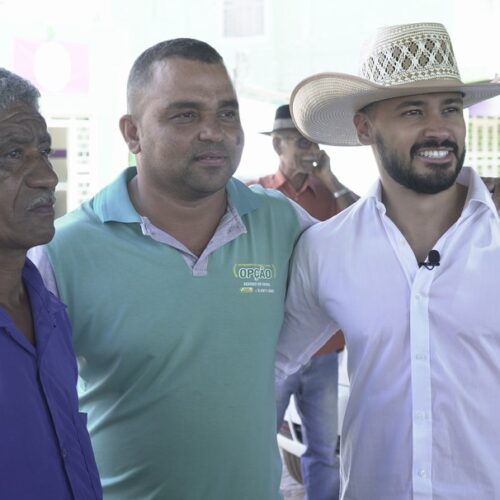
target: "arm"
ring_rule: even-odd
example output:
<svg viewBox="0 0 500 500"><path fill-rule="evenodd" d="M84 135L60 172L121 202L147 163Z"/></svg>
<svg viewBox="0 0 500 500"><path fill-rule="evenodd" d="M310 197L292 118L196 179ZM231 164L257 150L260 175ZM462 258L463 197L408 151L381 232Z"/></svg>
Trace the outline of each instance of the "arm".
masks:
<svg viewBox="0 0 500 500"><path fill-rule="evenodd" d="M315 356L323 355L324 354L328 354L332 352L339 352L343 350L345 346L345 341L342 330L338 330L314 355Z"/></svg>
<svg viewBox="0 0 500 500"><path fill-rule="evenodd" d="M285 309L285 316L277 346L275 374L278 379L283 379L300 368L319 350L339 327L335 320L329 316L320 302L317 283L319 278L315 259L314 250L318 243L313 240L309 241L310 229L300 238L295 251L291 267Z"/></svg>
<svg viewBox="0 0 500 500"><path fill-rule="evenodd" d="M320 179L325 186L330 190L336 200L337 206L339 212L346 208L359 199L359 196L354 193L343 185L332 172L330 166L330 159L325 151L321 150L319 163L317 167L313 169L313 174Z"/></svg>

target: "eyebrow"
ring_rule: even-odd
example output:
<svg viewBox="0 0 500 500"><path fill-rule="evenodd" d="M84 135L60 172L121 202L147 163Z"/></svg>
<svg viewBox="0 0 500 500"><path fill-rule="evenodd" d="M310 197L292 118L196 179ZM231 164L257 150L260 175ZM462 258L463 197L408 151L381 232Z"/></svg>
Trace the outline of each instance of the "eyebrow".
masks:
<svg viewBox="0 0 500 500"><path fill-rule="evenodd" d="M195 101L178 101L172 103L168 105L168 109L183 109L190 108L199 109L203 107L202 103ZM239 107L238 101L235 99L227 99L229 100L224 100L219 103L217 107L232 107L238 109Z"/></svg>
<svg viewBox="0 0 500 500"><path fill-rule="evenodd" d="M0 143L2 146L19 145L30 144L33 140L33 135L29 134L21 134L17 132L3 134L0 138ZM39 143L51 143L51 137L48 132L44 132L36 137L36 141Z"/></svg>
<svg viewBox="0 0 500 500"><path fill-rule="evenodd" d="M427 103L426 102L422 100L407 100L409 101L404 101L398 105L395 109L396 111L407 107L417 106L423 106ZM459 97L452 97L445 99L442 103L443 105L458 104L463 104L463 98Z"/></svg>

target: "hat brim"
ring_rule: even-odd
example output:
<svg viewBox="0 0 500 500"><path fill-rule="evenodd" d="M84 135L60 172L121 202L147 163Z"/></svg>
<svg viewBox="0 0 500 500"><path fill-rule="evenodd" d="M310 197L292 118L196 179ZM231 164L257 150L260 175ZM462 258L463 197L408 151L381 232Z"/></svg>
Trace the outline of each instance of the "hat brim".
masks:
<svg viewBox="0 0 500 500"><path fill-rule="evenodd" d="M293 91L290 102L291 114L298 130L308 139L314 142L336 146L360 146L353 122L354 114L369 104L392 98L431 93L446 92L458 92L463 94L464 108L500 94L500 83L478 83L466 84L454 79L425 80L387 87L375 84L362 78L342 73L321 73L310 77L299 83Z"/></svg>
<svg viewBox="0 0 500 500"><path fill-rule="evenodd" d="M261 134L266 135L270 135L275 132L278 132L284 130L296 130L296 127L291 117L287 117L289 118L279 118L275 119L273 126L273 130L272 131L260 132Z"/></svg>

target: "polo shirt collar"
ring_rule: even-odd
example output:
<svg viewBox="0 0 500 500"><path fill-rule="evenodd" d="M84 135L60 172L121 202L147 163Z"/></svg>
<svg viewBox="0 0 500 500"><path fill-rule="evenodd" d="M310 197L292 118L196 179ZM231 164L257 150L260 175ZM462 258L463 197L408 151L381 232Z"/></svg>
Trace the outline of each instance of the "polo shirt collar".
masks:
<svg viewBox="0 0 500 500"><path fill-rule="evenodd" d="M112 221L126 223L142 223L141 217L135 209L130 199L127 187L128 182L138 173L136 167L129 167L120 174L117 179L95 196L93 203L95 212L102 222L108 222ZM228 196L229 202L238 212L240 217L258 208L260 204L259 196L256 194L240 181L232 177L228 182L226 188Z"/></svg>
<svg viewBox="0 0 500 500"><path fill-rule="evenodd" d="M93 210L103 223L112 221L126 223L141 223L141 218L135 209L130 199L127 186L129 181L138 173L136 167L129 167L122 172L115 180L95 196L93 202Z"/></svg>

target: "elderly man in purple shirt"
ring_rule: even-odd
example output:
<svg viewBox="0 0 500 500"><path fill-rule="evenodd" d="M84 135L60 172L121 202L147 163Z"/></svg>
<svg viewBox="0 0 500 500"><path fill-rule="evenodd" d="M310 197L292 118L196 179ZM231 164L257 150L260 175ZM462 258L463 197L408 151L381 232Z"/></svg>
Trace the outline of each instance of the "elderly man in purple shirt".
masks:
<svg viewBox="0 0 500 500"><path fill-rule="evenodd" d="M79 413L76 390L77 370L75 357L71 343L71 331L64 305L46 290L37 269L25 256L30 247L48 242L54 234L54 190L58 180L48 159L51 141L45 121L38 111L39 92L28 82L0 67L0 500L89 500L102 498L100 482L86 426L86 415Z"/></svg>

